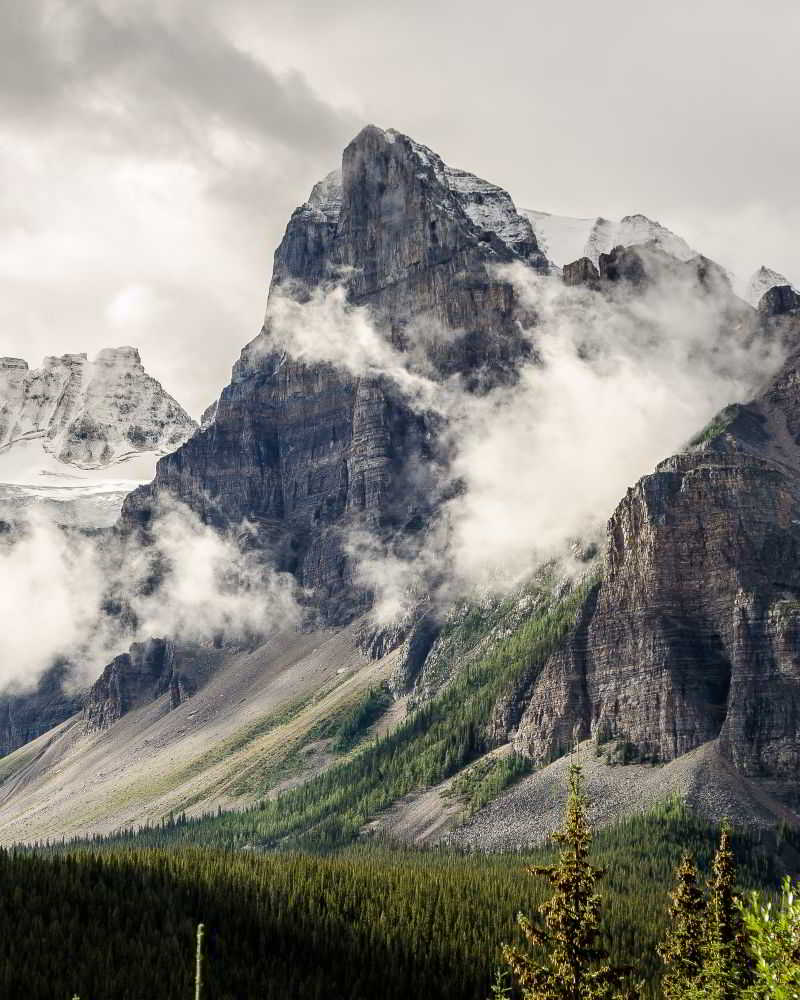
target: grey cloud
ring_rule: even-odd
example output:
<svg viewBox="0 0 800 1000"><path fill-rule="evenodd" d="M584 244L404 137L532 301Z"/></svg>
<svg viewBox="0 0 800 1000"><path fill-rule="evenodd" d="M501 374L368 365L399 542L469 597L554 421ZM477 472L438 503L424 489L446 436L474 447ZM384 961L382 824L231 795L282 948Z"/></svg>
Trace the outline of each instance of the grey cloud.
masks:
<svg viewBox="0 0 800 1000"><path fill-rule="evenodd" d="M448 161L505 186L520 206L570 215L617 217L639 211L659 220L700 250L745 274L764 263L800 282L796 180L800 166L800 133L793 127L800 70L794 51L800 27L800 8L788 0L769 0L757 7L714 0L658 6L626 0L600 5L583 0L560 6L541 0L488 6L473 0L392 4L225 0L6 0L0 15L0 220L14 274L0 272L5 353L26 354L35 364L43 353L96 349L116 340L104 325L105 303L129 281L149 285L172 304L165 327L123 332L146 348L147 364L194 413L225 384L231 363L260 321L271 258L290 212L338 161L343 145L367 120L398 128L436 149ZM133 160L145 175L143 188L164 164L187 166L191 178L174 169L159 180L159 199L140 197L139 178L117 177ZM178 270L127 237L132 225L148 231L154 249L164 242L191 262ZM74 274L82 243L105 247L107 259L93 274ZM26 275L19 276L19 233L27 238ZM233 138L236 156L217 145L219 131ZM55 254L63 277L57 285L47 264ZM198 342L212 344L209 360L196 350Z"/></svg>
<svg viewBox="0 0 800 1000"><path fill-rule="evenodd" d="M77 114L93 125L121 132L128 125L151 127L143 133L125 132L128 141L137 139L147 148L171 135L173 142L204 143L207 123L216 121L298 150L313 152L339 146L356 126L353 117L328 105L314 93L300 71L279 76L190 11L180 19L163 20L152 9L142 8L112 16L95 3L50 4L42 0L11 0L0 42L0 81L6 110L26 115L26 126L44 122L58 115L62 125L69 126L68 114Z"/></svg>

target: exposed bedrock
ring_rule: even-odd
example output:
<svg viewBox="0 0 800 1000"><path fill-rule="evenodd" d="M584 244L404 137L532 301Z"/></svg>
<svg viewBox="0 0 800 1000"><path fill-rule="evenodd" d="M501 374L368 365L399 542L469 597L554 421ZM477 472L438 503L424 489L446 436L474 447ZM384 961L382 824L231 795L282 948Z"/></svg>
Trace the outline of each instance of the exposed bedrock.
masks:
<svg viewBox="0 0 800 1000"><path fill-rule="evenodd" d="M302 363L285 356L272 341L269 306L263 331L245 348L212 418L188 443L159 462L155 482L130 494L123 509L123 525L146 524L154 508L165 498L177 498L220 527L248 519L275 550L278 567L295 573L301 586L312 592L325 620L342 623L370 604L370 596L354 578L349 548L353 530L366 530L379 537L413 533L436 505L439 496L437 426L433 418L413 412L401 394L385 378L354 375L326 364ZM514 377L516 365L531 349L518 324L519 312L512 285L496 276L494 265L521 261L537 270L547 268L527 219L517 214L508 193L469 174L447 167L436 154L401 134L369 126L344 151L342 169L315 186L309 201L294 212L276 255L270 296L288 295L301 299L322 283L344 283L350 302L369 306L377 329L400 350L415 349L434 378L458 374L477 392Z"/></svg>
<svg viewBox="0 0 800 1000"><path fill-rule="evenodd" d="M793 355L762 395L746 406L732 407L698 447L669 459L629 490L609 522L605 577L564 650L549 660L530 691L514 737L515 746L539 760L551 759L569 747L574 733L629 740L643 759L670 760L718 736L721 749L743 773L772 780L788 798L797 796L800 762L800 355Z"/></svg>

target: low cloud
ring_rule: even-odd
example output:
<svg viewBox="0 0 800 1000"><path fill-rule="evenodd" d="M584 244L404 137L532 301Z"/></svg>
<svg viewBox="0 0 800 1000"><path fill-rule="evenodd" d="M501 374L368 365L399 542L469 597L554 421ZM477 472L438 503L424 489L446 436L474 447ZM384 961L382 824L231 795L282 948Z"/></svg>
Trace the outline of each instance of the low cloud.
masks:
<svg viewBox="0 0 800 1000"><path fill-rule="evenodd" d="M641 294L608 296L582 288L571 288L516 265L505 272L523 303L537 315L537 323L529 332L541 363L525 365L517 385L466 403L454 433L453 474L464 482L465 490L449 505L452 526L451 553L456 574L465 581L518 580L531 566L563 553L573 539L600 538L605 523L627 488L680 448L726 404L748 397L781 360L780 347L754 336L746 313L731 313L732 299L723 288L703 292L683 275L663 274Z"/></svg>
<svg viewBox="0 0 800 1000"><path fill-rule="evenodd" d="M151 538L146 546L133 538L123 540L107 534L91 536L57 527L44 515L34 509L27 521L2 537L0 559L0 689L31 687L58 660L72 664L70 682L77 686L92 681L107 662L135 641L157 636L201 642L252 642L275 628L296 624L300 615L292 576L276 573L264 551L249 545L250 528L244 523L236 534L222 536L183 506L175 504L163 509L153 524Z"/></svg>
<svg viewBox="0 0 800 1000"><path fill-rule="evenodd" d="M0 538L0 690L12 684L31 685L59 658L66 657L81 646L95 627L103 590L102 576L97 552L85 539L69 535L54 525L43 515L33 512L19 537L13 541L7 534Z"/></svg>
<svg viewBox="0 0 800 1000"><path fill-rule="evenodd" d="M349 547L358 581L376 593L376 616L385 622L401 615L423 592L442 600L516 586L539 565L557 558L568 562L575 543L602 541L605 523L627 488L680 448L727 403L747 398L781 362L781 348L756 334L753 313L732 296L724 277L711 274L701 283L692 269L676 268L656 255L648 264L653 280L633 296L623 287L601 293L536 274L520 263L503 269L499 276L512 284L526 314L536 315L535 324L526 330L537 360L522 365L517 383L479 395L468 392L458 378L437 382L426 359L424 323L409 353L396 350L381 333L367 307L349 305L343 288L316 289L306 302L273 295L264 333L254 349L281 352L298 360L335 365L356 376L387 378L399 389L412 411L436 415L448 460L435 474L451 497L409 551L408 539L388 539L360 529L351 532Z"/></svg>
<svg viewBox="0 0 800 1000"><path fill-rule="evenodd" d="M437 380L425 350L439 334L418 321L410 351L400 352L386 339L367 308L349 304L343 287L316 290L302 303L283 295L272 297L264 333L247 350L263 362L267 353L280 366L287 356L312 364L325 363L360 377L386 379L416 415L430 417L438 435L437 461L405 470L405 481L420 480L420 495L447 497L415 532L398 532L393 538L356 526L346 538L356 581L376 593L375 616L384 623L398 619L424 595L444 606L456 599L514 588L541 564L559 560L568 567L575 542L602 541L604 524L627 488L677 450L725 404L747 398L781 361L780 348L757 335L753 312L733 298L723 282L700 285L691 272L667 268L635 295L566 287L557 279L539 276L520 264L505 269L499 276L512 284L526 314L537 321L525 331L536 359L522 365L517 382L478 395L467 390L458 377ZM292 576L276 573L244 523L236 534L220 535L181 505L162 509L146 547L129 539L123 548L62 531L35 517L24 532L1 546L0 684L31 683L59 656L76 663L76 677L85 681L133 640L158 635L202 641L245 641L300 618ZM111 596L124 614L104 614L101 602Z"/></svg>

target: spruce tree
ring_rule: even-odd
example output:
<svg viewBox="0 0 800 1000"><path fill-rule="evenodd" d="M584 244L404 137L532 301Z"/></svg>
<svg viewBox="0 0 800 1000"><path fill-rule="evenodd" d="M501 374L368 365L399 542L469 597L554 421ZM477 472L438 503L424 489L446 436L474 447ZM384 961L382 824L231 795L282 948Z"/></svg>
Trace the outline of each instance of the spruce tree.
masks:
<svg viewBox="0 0 800 1000"><path fill-rule="evenodd" d="M570 767L568 802L564 828L553 836L561 848L558 863L553 866L528 868L529 874L547 877L554 889L552 897L538 908L540 920L536 924L520 912L518 922L530 947L526 949L504 945L503 955L524 1000L614 1000L623 996L621 987L627 971L611 967L608 955L599 940L600 897L596 890L596 882L602 871L589 863L591 837L582 785L582 770L577 764Z"/></svg>
<svg viewBox="0 0 800 1000"><path fill-rule="evenodd" d="M736 865L731 845L731 832L726 826L722 831L719 847L714 858L708 908L708 949L704 972L704 996L709 1000L735 1000L740 997L745 983L746 961L746 944L738 897L735 890L736 878Z"/></svg>
<svg viewBox="0 0 800 1000"><path fill-rule="evenodd" d="M670 928L664 941L659 948L659 954L665 967L662 983L662 990L665 1000L684 1000L691 985L696 982L703 968L706 912L706 904L703 892L699 885L696 867L690 855L685 854L676 870L675 885L671 894L668 911Z"/></svg>

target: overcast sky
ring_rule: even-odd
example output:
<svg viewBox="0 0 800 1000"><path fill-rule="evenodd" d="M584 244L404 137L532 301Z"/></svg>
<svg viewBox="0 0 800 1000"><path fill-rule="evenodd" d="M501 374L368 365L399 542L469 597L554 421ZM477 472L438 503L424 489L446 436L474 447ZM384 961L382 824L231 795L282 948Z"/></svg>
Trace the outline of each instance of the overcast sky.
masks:
<svg viewBox="0 0 800 1000"><path fill-rule="evenodd" d="M346 0L340 2L252 0L2 0L0 21L0 352L39 364L43 355L129 344L139 347L146 367L195 415L217 396L240 349L260 328L273 252L293 207L305 200L313 182L338 164L342 147L367 121L406 132L438 151L445 160L507 187L518 205L562 214L615 217L638 211L657 219L702 251L743 274L765 262L800 283L800 233L798 96L800 92L800 4L787 0L734 4L727 0L521 2Z"/></svg>

